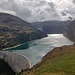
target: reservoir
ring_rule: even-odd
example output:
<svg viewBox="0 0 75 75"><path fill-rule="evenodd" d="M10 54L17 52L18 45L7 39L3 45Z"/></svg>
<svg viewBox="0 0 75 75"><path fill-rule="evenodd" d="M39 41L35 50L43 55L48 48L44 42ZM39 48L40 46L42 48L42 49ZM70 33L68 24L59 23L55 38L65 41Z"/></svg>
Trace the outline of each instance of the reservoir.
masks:
<svg viewBox="0 0 75 75"><path fill-rule="evenodd" d="M30 60L32 64L33 65L34 65L39 62L40 62L40 61L44 55L45 56L49 51L51 51L53 48L62 46L67 45L71 45L74 43L68 39L67 38L62 35L64 34L48 34L48 37L47 37L40 39L29 42L17 47L13 48L12 48L9 50L7 51L11 51L15 52L20 53L28 57Z"/></svg>

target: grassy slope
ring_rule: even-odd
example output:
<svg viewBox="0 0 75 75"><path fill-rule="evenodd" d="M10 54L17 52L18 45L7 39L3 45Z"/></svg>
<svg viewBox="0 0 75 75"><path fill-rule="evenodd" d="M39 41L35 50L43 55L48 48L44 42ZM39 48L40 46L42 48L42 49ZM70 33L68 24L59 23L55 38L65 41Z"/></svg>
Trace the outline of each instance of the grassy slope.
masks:
<svg viewBox="0 0 75 75"><path fill-rule="evenodd" d="M54 49L50 52L44 57L43 56L43 60L32 68L30 71L25 72L25 71L20 74L21 75L74 75L75 73L75 45L71 46L65 46L57 48Z"/></svg>

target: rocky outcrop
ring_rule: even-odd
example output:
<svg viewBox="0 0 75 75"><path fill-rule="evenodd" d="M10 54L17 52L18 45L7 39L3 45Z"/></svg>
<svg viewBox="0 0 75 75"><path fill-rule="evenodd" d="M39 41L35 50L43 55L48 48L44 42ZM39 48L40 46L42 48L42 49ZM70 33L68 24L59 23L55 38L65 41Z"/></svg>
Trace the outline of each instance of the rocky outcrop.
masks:
<svg viewBox="0 0 75 75"><path fill-rule="evenodd" d="M75 19L74 22L73 20L67 28L64 34L64 36L65 36L70 39L70 40L75 42Z"/></svg>
<svg viewBox="0 0 75 75"><path fill-rule="evenodd" d="M0 50L5 48L12 47L16 45L20 44L33 40L42 38L48 36L46 34L41 31L36 29L30 25L31 24L15 16L8 14L4 13L0 13Z"/></svg>
<svg viewBox="0 0 75 75"><path fill-rule="evenodd" d="M30 68L31 68L31 63L29 59L25 56L24 55L12 52L8 52L4 51L5 52L0 52L0 59L3 59L12 69L15 73L18 73L25 69ZM1 68L1 64L0 66ZM1 74L0 73L0 75L1 75ZM10 75L11 75L11 74L10 73Z"/></svg>

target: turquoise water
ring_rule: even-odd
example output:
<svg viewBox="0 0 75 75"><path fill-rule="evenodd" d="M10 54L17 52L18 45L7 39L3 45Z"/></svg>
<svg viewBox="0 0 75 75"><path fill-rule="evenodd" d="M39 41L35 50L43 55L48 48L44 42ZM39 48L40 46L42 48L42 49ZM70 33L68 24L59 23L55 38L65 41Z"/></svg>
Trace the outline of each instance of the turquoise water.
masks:
<svg viewBox="0 0 75 75"><path fill-rule="evenodd" d="M9 50L7 51L11 51L20 53L27 56L30 60L32 64L33 65L34 65L41 60L44 55L45 55L54 48L57 47L63 46L66 45L71 45L74 43L68 39L61 34L48 34L48 37L43 38L38 40L36 40L29 42L17 47L13 48L12 48Z"/></svg>
<svg viewBox="0 0 75 75"><path fill-rule="evenodd" d="M25 44L15 47L8 49L6 50L8 51L11 50L9 51L19 50L28 49L29 47L29 43L25 43Z"/></svg>

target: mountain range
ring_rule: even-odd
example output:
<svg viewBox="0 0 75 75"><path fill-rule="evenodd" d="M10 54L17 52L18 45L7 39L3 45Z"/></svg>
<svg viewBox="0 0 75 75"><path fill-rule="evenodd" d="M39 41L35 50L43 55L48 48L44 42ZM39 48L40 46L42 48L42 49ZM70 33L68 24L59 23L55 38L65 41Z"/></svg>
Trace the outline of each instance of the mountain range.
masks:
<svg viewBox="0 0 75 75"><path fill-rule="evenodd" d="M37 29L36 29L30 25L31 24L23 20L18 17L5 13L0 13L0 50L6 48L15 46L29 41L42 38L48 36L46 34L41 31Z"/></svg>
<svg viewBox="0 0 75 75"><path fill-rule="evenodd" d="M72 21L45 21L43 22L36 22L32 23L32 27L33 26L38 29L42 31L47 34L63 34L65 31L67 27L70 23Z"/></svg>

